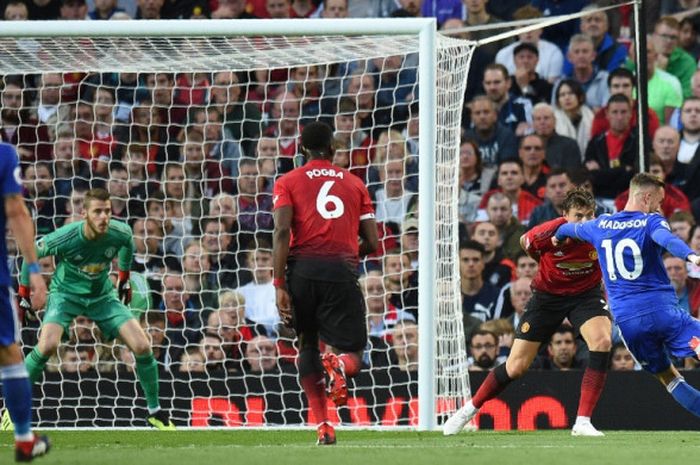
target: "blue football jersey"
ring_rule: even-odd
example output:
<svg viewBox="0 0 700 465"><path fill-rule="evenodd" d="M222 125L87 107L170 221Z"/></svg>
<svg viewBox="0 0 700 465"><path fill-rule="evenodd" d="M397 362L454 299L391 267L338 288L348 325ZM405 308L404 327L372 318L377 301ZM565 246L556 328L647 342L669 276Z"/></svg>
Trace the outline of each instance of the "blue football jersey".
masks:
<svg viewBox="0 0 700 465"><path fill-rule="evenodd" d="M6 143L0 143L0 187L3 198L10 195L22 193L21 176L17 152L14 146ZM11 285L11 280L8 265L8 255L6 241L1 239L0 244L0 285L7 286ZM6 214L3 203L2 208L0 208L0 231L6 231Z"/></svg>
<svg viewBox="0 0 700 465"><path fill-rule="evenodd" d="M563 225L557 232L558 239L567 236L581 239L591 243L597 251L613 315L618 322L628 318L650 312L658 305L675 305L678 301L675 291L671 285L662 258L664 247L660 243L671 249L675 255L685 258L692 252L681 240L672 235L669 225L663 217L656 213L648 214L640 212L623 211L612 215L605 215L585 223Z"/></svg>

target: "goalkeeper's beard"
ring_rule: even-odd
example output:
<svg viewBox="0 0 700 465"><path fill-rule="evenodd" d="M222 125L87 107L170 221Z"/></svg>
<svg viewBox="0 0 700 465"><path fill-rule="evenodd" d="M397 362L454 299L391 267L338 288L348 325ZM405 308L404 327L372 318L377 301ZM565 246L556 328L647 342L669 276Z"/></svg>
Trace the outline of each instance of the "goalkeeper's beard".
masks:
<svg viewBox="0 0 700 465"><path fill-rule="evenodd" d="M86 221L87 226L91 232L94 237L94 238L98 238L102 236L106 233L107 229L107 227L105 227L105 229L102 233L99 229L93 222L88 219Z"/></svg>

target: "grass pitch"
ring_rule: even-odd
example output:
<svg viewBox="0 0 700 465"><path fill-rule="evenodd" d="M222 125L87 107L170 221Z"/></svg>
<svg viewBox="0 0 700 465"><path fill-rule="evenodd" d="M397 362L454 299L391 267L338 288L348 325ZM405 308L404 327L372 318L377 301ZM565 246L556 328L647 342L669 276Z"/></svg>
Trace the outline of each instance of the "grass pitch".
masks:
<svg viewBox="0 0 700 465"><path fill-rule="evenodd" d="M345 431L337 430L338 445L321 447L315 445L315 431L180 431L172 433L161 433L154 431L48 431L54 447L48 456L37 460L37 464L96 465L186 464L191 465L257 464L272 465L363 465L367 464L400 465L484 464L587 465L610 464L653 465L694 461L700 449L700 432L640 432L607 432L604 438L571 437L569 431L493 432L466 433L446 438L439 433L405 432ZM10 433L0 433L0 465L13 463L12 437Z"/></svg>

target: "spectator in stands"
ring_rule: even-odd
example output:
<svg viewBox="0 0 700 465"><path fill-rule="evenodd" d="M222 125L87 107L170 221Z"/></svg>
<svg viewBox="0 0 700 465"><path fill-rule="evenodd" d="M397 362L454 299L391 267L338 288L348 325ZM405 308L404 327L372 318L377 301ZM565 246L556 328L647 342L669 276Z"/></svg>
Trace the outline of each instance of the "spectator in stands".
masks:
<svg viewBox="0 0 700 465"><path fill-rule="evenodd" d="M508 41L503 40L493 43L485 44L475 49L473 53L472 59L468 73L468 82L474 83L482 79L487 65L494 63L496 55L500 48L508 44ZM493 24L502 22L502 20L494 16L488 11L486 7L488 0L472 0L465 3L467 16L465 24L469 27L472 26L476 27L489 24ZM495 32L501 32L492 30L483 30L469 31L469 38L472 40L478 40L487 38L493 36ZM467 86L467 100L471 99L475 94L481 91L478 87L473 93Z"/></svg>
<svg viewBox="0 0 700 465"><path fill-rule="evenodd" d="M87 5L85 0L61 0L60 15L60 19L65 20L85 20L88 12Z"/></svg>
<svg viewBox="0 0 700 465"><path fill-rule="evenodd" d="M570 179L574 187L583 189L595 196L595 193L593 187L593 174L584 167L582 168L569 172ZM596 205L595 216L597 217L601 215L614 213L614 209L608 204L602 202L601 199L596 198Z"/></svg>
<svg viewBox="0 0 700 465"><path fill-rule="evenodd" d="M605 11L594 11L600 8L597 4L593 3L585 7L581 12L591 11L592 13L581 18L580 27L581 33L590 37L593 41L596 53L594 64L596 68L610 72L618 68L625 62L627 55L627 49L621 44L617 42L609 33L609 26L608 17ZM573 67L571 63L567 59L564 63L564 74L570 74Z"/></svg>
<svg viewBox="0 0 700 465"><path fill-rule="evenodd" d="M488 168L492 168L498 165L504 160L513 159L517 156L517 140L512 130L498 122L498 110L494 101L486 95L475 96L470 104L472 120L474 127L467 130L464 135L467 138L475 140L478 144L483 166Z"/></svg>
<svg viewBox="0 0 700 465"><path fill-rule="evenodd" d="M259 173L256 159L244 158L240 160L239 167L240 176L237 181L238 189L238 221L240 230L248 232L268 231L272 231L273 222L271 213L272 209L272 197L270 193L259 192Z"/></svg>
<svg viewBox="0 0 700 465"><path fill-rule="evenodd" d="M110 195L110 201L112 209L112 216L117 220L126 221L134 217L138 213L134 211L130 211L129 204L128 173L125 167L120 162L115 162L110 165L108 175L108 191Z"/></svg>
<svg viewBox="0 0 700 465"><path fill-rule="evenodd" d="M238 292L244 296L246 304L246 318L264 326L267 334L273 335L277 333L280 320L275 301L275 290L273 284L272 254L270 245L265 243L259 243L258 248L248 252L246 265L253 272L254 280L239 288Z"/></svg>
<svg viewBox="0 0 700 465"><path fill-rule="evenodd" d="M391 337L392 349L397 361L397 368L402 371L411 372L417 371L418 367L418 327L416 323L412 321L402 320L395 325L391 332Z"/></svg>
<svg viewBox="0 0 700 465"><path fill-rule="evenodd" d="M279 370L277 348L274 342L266 336L261 335L252 339L246 346L245 360L249 367L249 372L259 374L275 372Z"/></svg>
<svg viewBox="0 0 700 465"><path fill-rule="evenodd" d="M210 90L210 105L214 105L224 117L223 139L234 141L240 144L244 155L250 157L254 156L256 143L260 135L260 124L262 120L262 115L258 106L251 102L241 100L243 87L237 74L229 71L223 71L215 74L213 80L213 84ZM238 176L237 166L232 166L229 171L233 177Z"/></svg>
<svg viewBox="0 0 700 465"><path fill-rule="evenodd" d="M348 6L349 0L324 0L322 3L322 10L320 13L320 17L326 19L340 19L348 17Z"/></svg>
<svg viewBox="0 0 700 465"><path fill-rule="evenodd" d="M46 162L39 162L33 165L29 165L26 169L24 175L23 185L26 190L26 198L28 207L36 221L36 228L37 236L42 236L54 230L61 225L59 218L66 216L65 207L65 199L61 198L57 198L52 186L53 175L50 164Z"/></svg>
<svg viewBox="0 0 700 465"><path fill-rule="evenodd" d="M51 118L58 113L59 106L61 103L61 90L63 83L63 78L61 73L44 73L37 76L36 80L36 84L39 90L36 106L36 111L39 123L47 124Z"/></svg>
<svg viewBox="0 0 700 465"><path fill-rule="evenodd" d="M0 140L16 146L21 164L33 163L37 160L51 160L52 146L46 126L41 124L31 116L26 106L27 102L25 94L23 76L5 76L2 82L4 84L0 89Z"/></svg>
<svg viewBox="0 0 700 465"><path fill-rule="evenodd" d="M88 164L75 155L77 152L77 143L71 129L64 127L60 127L56 134L56 139L54 143L54 185L56 195L62 198L70 197L72 191L79 187L83 188L86 187L87 182L90 177Z"/></svg>
<svg viewBox="0 0 700 465"><path fill-rule="evenodd" d="M201 351L199 346L192 346L183 351L179 360L179 364L178 371L182 373L201 373L205 372L205 358Z"/></svg>
<svg viewBox="0 0 700 465"><path fill-rule="evenodd" d="M634 93L636 86L636 77L632 72L625 68L619 68L610 72L608 78L609 95L622 94L629 98L635 110L632 114L632 118L631 125L637 126L637 103L634 97ZM602 108L595 114L591 129L591 137L594 137L608 130L609 124L606 114L606 109ZM649 107L647 111L649 123L648 134L653 138L659 126L659 117L655 109L659 107L650 101ZM661 99L662 103L659 114L662 116L666 115L665 108ZM671 116L669 111L668 116Z"/></svg>
<svg viewBox="0 0 700 465"><path fill-rule="evenodd" d="M687 213L692 209L689 201L681 189L671 183L667 183L665 187L665 195L661 205L661 213L668 218L676 212L683 211ZM666 177L661 160L653 151L649 159L649 173L655 175L663 181L666 181ZM629 190L627 190L615 198L615 205L618 211L623 210L629 196ZM672 131L676 131L670 128Z"/></svg>
<svg viewBox="0 0 700 465"><path fill-rule="evenodd" d="M379 123L375 109L376 91L376 86L371 75L367 73L362 69L357 69L350 75L345 84L345 90L344 94L354 102L357 109L357 117L360 122L360 127L365 130L379 130L378 126L374 123ZM378 134L373 133L369 135L375 138Z"/></svg>
<svg viewBox="0 0 700 465"><path fill-rule="evenodd" d="M161 19L164 4L164 0L137 0L138 9L136 14L135 19Z"/></svg>
<svg viewBox="0 0 700 465"><path fill-rule="evenodd" d="M698 317L698 311L700 308L700 280L688 276L688 272L683 259L667 254L664 258L664 265L669 278L678 298L680 308L696 318Z"/></svg>
<svg viewBox="0 0 700 465"><path fill-rule="evenodd" d="M497 247L498 239L498 232L495 226L489 222L481 222L476 224L471 239L481 243L485 250L483 279L499 289L514 278L515 265L512 261L504 256L501 248Z"/></svg>
<svg viewBox="0 0 700 465"><path fill-rule="evenodd" d="M206 255L206 259L210 265L210 271L207 275L208 287L215 289L220 287L233 288L249 280L249 274L241 271L239 256L241 252L240 237L228 231L224 222L219 218L209 218L204 222L202 244Z"/></svg>
<svg viewBox="0 0 700 465"><path fill-rule="evenodd" d="M687 243L689 243L691 236L691 232L696 223L692 214L687 211L678 211L669 216L668 221L671 231L674 234Z"/></svg>
<svg viewBox="0 0 700 465"><path fill-rule="evenodd" d="M141 203L145 202L149 195L157 189L155 181L149 179L147 168L147 146L139 144L129 144L126 148L123 154L122 159L128 173L128 184L129 198L137 200Z"/></svg>
<svg viewBox="0 0 700 465"><path fill-rule="evenodd" d="M579 145L580 153L585 153L587 146L589 142L594 114L593 110L586 104L586 96L582 86L577 81L570 79L562 79L555 86L554 96L555 118L556 122L555 129L558 134L575 139Z"/></svg>
<svg viewBox="0 0 700 465"><path fill-rule="evenodd" d="M212 12L211 17L213 19L260 19L256 16L246 11L246 0L218 0L218 7Z"/></svg>
<svg viewBox="0 0 700 465"><path fill-rule="evenodd" d="M545 195L545 202L534 209L531 216L528 225L529 229L545 222L563 216L562 206L567 193L570 190L574 187L569 176L568 172L560 169L553 169L548 175L546 180Z"/></svg>
<svg viewBox="0 0 700 465"><path fill-rule="evenodd" d="M165 315L161 312L150 310L143 313L141 317L141 325L145 332L149 338L154 357L161 369L168 369L172 361L168 356L168 345L169 341L165 338L166 322Z"/></svg>
<svg viewBox="0 0 700 465"><path fill-rule="evenodd" d="M96 20L106 20L110 19L116 12L125 13L125 10L117 6L117 0L95 0L94 5L94 9L90 11L88 15L89 19Z"/></svg>
<svg viewBox="0 0 700 465"><path fill-rule="evenodd" d="M484 279L486 254L492 255L494 251L488 252L482 243L473 240L464 242L460 246L459 254L460 260L460 274L463 315L473 317L481 323L492 318L494 306L498 295L498 288L490 282Z"/></svg>
<svg viewBox="0 0 700 465"><path fill-rule="evenodd" d="M692 229L690 234L690 238L689 245L691 249L697 253L700 249L700 226L696 224ZM688 271L688 275L693 278L700 278L700 267L690 263L687 266Z"/></svg>
<svg viewBox="0 0 700 465"><path fill-rule="evenodd" d="M397 225L401 225L406 217L411 203L414 202L415 192L411 192L405 185L406 181L405 177L406 173L404 160L389 160L384 165L379 167L381 187L374 193L375 201L376 220L382 222Z"/></svg>
<svg viewBox="0 0 700 465"><path fill-rule="evenodd" d="M193 211L198 214L199 203L195 197L194 190L191 182L186 178L183 165L179 163L168 163L163 170L163 181L161 185L163 189L164 199L164 218L166 226L166 234L164 238L164 253L178 258L182 256L183 248L192 236L193 224Z"/></svg>
<svg viewBox="0 0 700 465"><path fill-rule="evenodd" d="M526 225L534 208L542 203L541 200L522 188L524 182L523 167L521 160L508 160L501 163L498 168L498 175L497 180L498 188L490 190L483 197L480 206L481 209L485 208L489 198L494 192L502 192L510 198L513 208L513 213L522 224Z"/></svg>
<svg viewBox="0 0 700 465"><path fill-rule="evenodd" d="M654 153L658 156L662 169L664 175L664 179L674 184L679 174L674 171L680 146L680 135L678 131L672 127L668 126L660 126L654 135L652 142L652 148Z"/></svg>
<svg viewBox="0 0 700 465"><path fill-rule="evenodd" d="M227 232L234 233L237 229L237 220L238 214L236 197L230 194L222 192L215 196L210 200L208 210L210 218L216 218L224 223Z"/></svg>
<svg viewBox="0 0 700 465"><path fill-rule="evenodd" d="M580 150L576 140L570 137L560 135L555 131L556 121L554 110L548 103L538 103L533 109L533 123L534 133L539 136L545 145L545 159L548 167L554 169L558 168L567 169L575 169L581 166L582 162L582 158Z"/></svg>
<svg viewBox="0 0 700 465"><path fill-rule="evenodd" d="M29 12L26 4L21 0L10 0L4 4L3 19L6 21L23 21L29 19Z"/></svg>
<svg viewBox="0 0 700 465"><path fill-rule="evenodd" d="M574 369L579 369L583 368L583 364L576 359L576 346L574 332L571 326L561 326L551 337L548 347L548 358L544 359L542 364L542 368L551 370L564 371Z"/></svg>
<svg viewBox="0 0 700 465"><path fill-rule="evenodd" d="M549 168L545 166L545 142L536 134L532 134L521 137L519 145L519 158L523 164L523 173L524 181L522 188L540 199L544 199L544 187L546 183L546 174Z"/></svg>
<svg viewBox="0 0 700 465"><path fill-rule="evenodd" d="M409 216L401 227L401 234L400 241L401 249L410 259L412 268L416 269L418 265L418 219L414 216Z"/></svg>
<svg viewBox="0 0 700 465"><path fill-rule="evenodd" d="M269 115L267 126L264 131L264 136L278 138L279 153L281 157L278 166L283 174L293 168L293 158L298 152L299 137L302 129L300 121L300 100L291 93L286 91L281 93L273 99Z"/></svg>
<svg viewBox="0 0 700 465"><path fill-rule="evenodd" d="M467 362L469 371L488 371L504 362L504 357L499 357L498 353L499 349L498 338L496 334L490 331L479 329L472 333L469 342L469 351L470 355Z"/></svg>
<svg viewBox="0 0 700 465"><path fill-rule="evenodd" d="M561 77L564 57L558 46L553 43L541 38L543 29L536 29L536 30L525 32L518 35L518 42L513 43L501 49L496 56L495 61L505 66L511 75L515 74L516 70L514 52L515 48L524 43L532 44L537 48L538 54L538 59L535 70L538 75L546 80L551 84ZM535 19L543 17L541 11L530 5L525 5L515 11L513 15L513 20L519 20Z"/></svg>
<svg viewBox="0 0 700 465"><path fill-rule="evenodd" d="M266 0L265 3L269 18L274 19L287 19L291 18L291 7L290 0Z"/></svg>
<svg viewBox="0 0 700 465"><path fill-rule="evenodd" d="M418 96L416 67L409 64L409 58L402 55L396 55L371 60L376 71L375 78L376 90L376 106L380 113L379 120L384 121L399 122L403 123L408 120L408 113L409 107Z"/></svg>
<svg viewBox="0 0 700 465"><path fill-rule="evenodd" d="M486 212L488 217L488 221L497 228L499 237L497 245L502 251L505 257L513 260L522 253L522 249L520 245L520 236L526 232L527 228L519 223L513 212L510 198L502 193L498 192L489 197L486 207Z"/></svg>
<svg viewBox="0 0 700 465"><path fill-rule="evenodd" d="M163 277L162 284L162 301L159 306L160 310L164 312L166 320L166 336L170 343L168 348L170 360L179 360L187 344L197 344L201 338L200 330L203 323L199 310L195 308L189 294L185 290L184 278L180 273L169 270Z"/></svg>
<svg viewBox="0 0 700 465"><path fill-rule="evenodd" d="M680 20L679 41L679 46L694 58L700 56L700 44L698 44L698 23L693 19L687 17Z"/></svg>
<svg viewBox="0 0 700 465"><path fill-rule="evenodd" d="M222 339L217 333L206 333L200 341L200 350L204 355L205 371L211 374L213 372L219 372L224 370L225 359L225 355L222 344Z"/></svg>
<svg viewBox="0 0 700 465"><path fill-rule="evenodd" d="M459 206L459 217L461 222L468 223L474 221L480 203L483 195L488 191L496 171L495 167L484 167L482 164L481 154L477 144L474 140L468 139L462 139L460 146L459 185L460 185Z"/></svg>
<svg viewBox="0 0 700 465"><path fill-rule="evenodd" d="M418 158L407 151L407 139L398 131L389 129L381 131L378 137L374 143L374 154L372 158L372 163L368 170L367 177L368 187L370 194L374 194L378 188L380 181L380 172L387 161L397 160L404 161L404 188L409 191L413 192L417 192L418 188Z"/></svg>
<svg viewBox="0 0 700 465"><path fill-rule="evenodd" d="M526 42L522 42L513 49L515 66L515 70L512 74L511 79L513 83L512 90L512 95L523 97L529 99L532 106L542 102L551 102L552 88L552 84L537 73L536 69L539 58L539 52L537 46L531 43Z"/></svg>
<svg viewBox="0 0 700 465"><path fill-rule="evenodd" d="M592 37L582 34L577 34L571 37L566 57L572 64L571 72L563 74L568 78L572 79L580 84L584 90L586 97L584 102L595 111L604 106L609 97L607 85L608 72L603 69L598 69L595 64L596 52ZM558 88L561 84L554 86Z"/></svg>
<svg viewBox="0 0 700 465"><path fill-rule="evenodd" d="M677 158L677 166L675 171L680 175L675 180L691 201L700 197L700 98L696 97L690 97L684 101L681 110L681 120L683 127L681 134L681 140Z"/></svg>
<svg viewBox="0 0 700 465"><path fill-rule="evenodd" d="M635 364L635 360L623 342L619 342L614 344L611 350L611 358L610 371L632 371L636 369Z"/></svg>
<svg viewBox="0 0 700 465"><path fill-rule="evenodd" d="M586 6L587 2L584 0L569 0L565 1L553 0L532 0L531 5L543 12L544 17L548 17L578 13ZM578 21L567 21L545 28L543 37L548 40L555 43L561 49L565 49L570 39L578 30Z"/></svg>
<svg viewBox="0 0 700 465"><path fill-rule="evenodd" d="M198 240L194 240L185 247L184 254L182 260L182 268L186 291L195 301L195 306L199 308L212 309L216 307L216 293L215 289L219 289L219 284L211 271L211 266L208 258Z"/></svg>
<svg viewBox="0 0 700 465"><path fill-rule="evenodd" d="M159 292L163 274L165 271L165 262L163 256L163 231L156 220L152 218L137 218L133 223L133 231L135 248L133 270L143 273L146 277L151 288L155 291Z"/></svg>
<svg viewBox="0 0 700 465"><path fill-rule="evenodd" d="M631 124L632 109L630 100L622 94L617 94L610 97L606 112L609 121L610 129L604 133L592 139L585 153L585 164L587 169L593 172L593 184L597 195L604 198L613 199L627 188L630 180L637 169L638 162L637 135Z"/></svg>
<svg viewBox="0 0 700 465"><path fill-rule="evenodd" d="M371 271L360 278L360 287L363 293L367 310L368 335L372 338L387 338L397 322L404 320L415 321L415 317L411 314L395 306L391 300L391 295L385 287L385 281L382 273L378 271Z"/></svg>
<svg viewBox="0 0 700 465"><path fill-rule="evenodd" d="M161 174L166 158L166 143L168 139L168 120L162 120L164 114L159 107L149 100L140 100L131 109L131 125L115 129L117 140L124 144L139 145L145 148L147 163L146 168L149 175L156 176ZM160 89L152 92L154 95L162 92ZM157 76L167 76L162 73Z"/></svg>
<svg viewBox="0 0 700 465"><path fill-rule="evenodd" d="M517 136L521 136L529 130L532 119L532 104L529 99L517 96L511 93L512 82L507 70L503 65L494 63L487 66L484 72L483 79L483 85L486 95L495 103L498 113L498 122L502 125L508 128Z"/></svg>
<svg viewBox="0 0 700 465"><path fill-rule="evenodd" d="M669 16L664 16L657 21L654 27L653 40L653 45L657 53L656 66L661 69L664 70L678 78L681 83L684 98L691 96L691 78L697 68L696 60L689 54L679 46L680 24L677 19Z"/></svg>
<svg viewBox="0 0 700 465"><path fill-rule="evenodd" d="M519 326L522 316L526 310L526 306L532 295L531 284L532 278L522 276L512 282L510 289L510 302L512 306L513 312L510 316L506 315L499 315L499 317L506 317L515 329Z"/></svg>
<svg viewBox="0 0 700 465"><path fill-rule="evenodd" d="M659 66L659 54L654 46L654 40L650 37L647 43L647 76L648 100L649 108L653 109L661 124L668 122L673 119L675 109L681 106L683 100L681 83L675 76L667 72Z"/></svg>

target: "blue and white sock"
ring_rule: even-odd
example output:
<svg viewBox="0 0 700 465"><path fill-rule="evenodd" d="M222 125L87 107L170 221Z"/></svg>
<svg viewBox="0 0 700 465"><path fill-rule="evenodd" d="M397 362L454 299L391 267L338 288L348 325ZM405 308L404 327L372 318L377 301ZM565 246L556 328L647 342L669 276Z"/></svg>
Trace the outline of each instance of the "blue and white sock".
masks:
<svg viewBox="0 0 700 465"><path fill-rule="evenodd" d="M683 377L678 377L668 384L667 389L674 399L686 409L697 416L700 416L700 392L686 383Z"/></svg>
<svg viewBox="0 0 700 465"><path fill-rule="evenodd" d="M28 378L28 373L24 363L20 363L12 365L0 367L0 378L2 381L5 405L8 410L15 427L15 439L19 441L25 441L32 440L33 436L31 430L32 410L32 394L31 385Z"/></svg>

